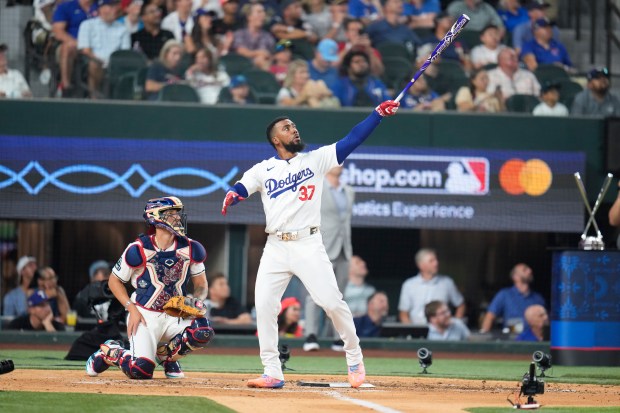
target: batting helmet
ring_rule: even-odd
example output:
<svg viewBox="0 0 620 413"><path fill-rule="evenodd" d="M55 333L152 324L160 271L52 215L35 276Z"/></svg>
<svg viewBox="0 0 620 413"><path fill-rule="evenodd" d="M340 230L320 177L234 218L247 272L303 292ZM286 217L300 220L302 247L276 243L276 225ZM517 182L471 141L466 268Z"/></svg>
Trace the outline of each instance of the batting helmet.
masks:
<svg viewBox="0 0 620 413"><path fill-rule="evenodd" d="M178 236L186 237L187 218L184 212L184 207L180 199L176 197L171 196L167 197L156 198L148 200L144 210L143 216L146 222L150 227L150 231L153 232L155 227L159 227L167 230ZM174 218L169 217L173 212L176 213Z"/></svg>

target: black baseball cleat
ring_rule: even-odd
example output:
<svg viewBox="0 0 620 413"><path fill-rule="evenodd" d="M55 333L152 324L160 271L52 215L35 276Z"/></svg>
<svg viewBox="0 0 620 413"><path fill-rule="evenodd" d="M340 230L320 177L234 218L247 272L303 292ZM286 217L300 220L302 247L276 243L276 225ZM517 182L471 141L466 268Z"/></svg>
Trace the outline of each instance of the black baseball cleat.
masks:
<svg viewBox="0 0 620 413"><path fill-rule="evenodd" d="M303 345L303 350L307 352L312 351L318 351L320 348L316 335L312 334L310 334L306 339L306 340Z"/></svg>
<svg viewBox="0 0 620 413"><path fill-rule="evenodd" d="M332 343L331 348L334 351L344 352L344 342L341 340L336 340Z"/></svg>

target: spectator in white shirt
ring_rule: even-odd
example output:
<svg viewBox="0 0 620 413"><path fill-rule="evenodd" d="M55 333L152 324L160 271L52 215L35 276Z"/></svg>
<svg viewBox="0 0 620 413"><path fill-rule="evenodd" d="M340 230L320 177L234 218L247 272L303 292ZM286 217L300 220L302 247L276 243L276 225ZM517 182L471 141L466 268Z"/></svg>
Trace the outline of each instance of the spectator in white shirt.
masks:
<svg viewBox="0 0 620 413"><path fill-rule="evenodd" d="M119 0L98 0L98 7L99 16L92 19L88 19L81 24L78 33L78 37L77 46L79 51L88 58L88 85L91 99L99 97L101 84L104 74L104 70L107 66L111 55L114 51L130 49L130 35L124 24L116 20L118 13L120 4Z"/></svg>
<svg viewBox="0 0 620 413"><path fill-rule="evenodd" d="M7 54L8 46L5 44L0 44L0 98L18 98L31 97L32 94L28 85L24 77L18 70L8 68L8 63Z"/></svg>
<svg viewBox="0 0 620 413"><path fill-rule="evenodd" d="M498 54L505 46L500 43L500 33L498 27L494 25L487 25L480 34L481 44L474 47L471 51L471 61L475 69L478 69L489 64L497 64L498 60Z"/></svg>
<svg viewBox="0 0 620 413"><path fill-rule="evenodd" d="M568 116L569 114L568 108L563 104L559 102L560 95L559 90L561 86L556 82L549 81L542 86L541 93L541 98L542 102L535 107L532 113L537 116Z"/></svg>
<svg viewBox="0 0 620 413"><path fill-rule="evenodd" d="M500 52L498 56L498 67L489 71L489 83L487 89L487 93L494 93L498 87L504 101L514 94L525 94L537 96L540 94L540 85L534 74L526 70L519 68L519 62L517 54L515 50L506 46Z"/></svg>
<svg viewBox="0 0 620 413"><path fill-rule="evenodd" d="M194 22L192 14L192 0L175 0L175 10L167 15L162 21L161 28L169 31L173 33L177 41L184 43L186 37L190 35L194 26Z"/></svg>

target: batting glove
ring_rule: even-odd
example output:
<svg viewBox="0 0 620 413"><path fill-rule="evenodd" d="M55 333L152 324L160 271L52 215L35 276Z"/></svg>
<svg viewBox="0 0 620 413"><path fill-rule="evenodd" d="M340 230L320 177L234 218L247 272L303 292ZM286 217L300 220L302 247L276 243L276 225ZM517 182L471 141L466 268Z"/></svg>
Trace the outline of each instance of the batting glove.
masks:
<svg viewBox="0 0 620 413"><path fill-rule="evenodd" d="M387 100L378 105L375 109L375 110L379 115L383 117L387 116L391 116L395 115L400 105L400 102L398 102L391 100Z"/></svg>
<svg viewBox="0 0 620 413"><path fill-rule="evenodd" d="M222 210L221 211L222 215L226 216L227 208L230 206L235 205L239 202L244 200L245 198L241 196L233 190L229 190L227 193L223 202Z"/></svg>

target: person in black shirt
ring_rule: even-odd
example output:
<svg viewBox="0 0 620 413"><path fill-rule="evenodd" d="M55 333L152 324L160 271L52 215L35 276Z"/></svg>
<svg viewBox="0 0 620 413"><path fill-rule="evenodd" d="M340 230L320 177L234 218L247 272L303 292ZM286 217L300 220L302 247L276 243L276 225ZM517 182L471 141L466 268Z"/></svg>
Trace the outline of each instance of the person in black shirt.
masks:
<svg viewBox="0 0 620 413"><path fill-rule="evenodd" d="M131 35L131 42L133 50L138 50L144 53L150 62L157 58L164 44L169 40L174 38L173 32L161 29L161 24L162 16L160 8L155 3L144 3L141 9L141 17L144 24L144 28Z"/></svg>
<svg viewBox="0 0 620 413"><path fill-rule="evenodd" d="M224 274L220 272L211 275L208 279L208 305L210 309L210 315L209 319L214 323L229 324L248 324L253 322L250 315L234 298L230 296L230 288Z"/></svg>
<svg viewBox="0 0 620 413"><path fill-rule="evenodd" d="M65 331L65 325L55 320L53 314L47 295L42 290L35 290L30 296L27 301L28 309L28 313L12 320L8 325L8 329L13 330L42 330L50 332L61 331Z"/></svg>

